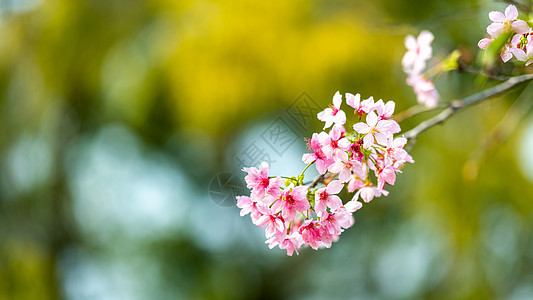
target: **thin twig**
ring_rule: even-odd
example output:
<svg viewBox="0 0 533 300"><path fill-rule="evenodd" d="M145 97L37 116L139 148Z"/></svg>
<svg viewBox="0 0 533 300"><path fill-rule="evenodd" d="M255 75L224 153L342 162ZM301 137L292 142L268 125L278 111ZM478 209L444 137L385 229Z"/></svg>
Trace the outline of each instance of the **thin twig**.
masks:
<svg viewBox="0 0 533 300"><path fill-rule="evenodd" d="M399 123L414 116L422 113L439 109L446 108L446 106L444 106L433 108L429 108L423 105L414 105L403 111L399 113L393 117L394 120Z"/></svg>
<svg viewBox="0 0 533 300"><path fill-rule="evenodd" d="M460 66L459 71L461 72L475 74L488 78L500 81L504 81L509 79L513 77L512 76L498 75L491 74L468 66Z"/></svg>
<svg viewBox="0 0 533 300"><path fill-rule="evenodd" d="M446 109L437 115L429 119L422 122L415 127L404 134L404 137L411 140L410 143L414 143L414 141L419 134L436 125L442 123L461 109L480 102L504 92L522 83L533 79L533 74L527 74L525 75L517 76L493 87L465 98L462 101L460 100L453 101Z"/></svg>

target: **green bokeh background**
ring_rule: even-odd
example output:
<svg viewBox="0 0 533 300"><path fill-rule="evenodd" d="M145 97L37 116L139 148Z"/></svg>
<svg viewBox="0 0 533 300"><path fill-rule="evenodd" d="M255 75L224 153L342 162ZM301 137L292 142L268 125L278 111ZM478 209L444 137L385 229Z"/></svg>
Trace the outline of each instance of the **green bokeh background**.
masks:
<svg viewBox="0 0 533 300"><path fill-rule="evenodd" d="M504 140L484 153L481 161L472 155L517 98L533 95L526 85L455 115L451 120L422 134L411 153L417 163L405 166L389 196L376 199L355 214L355 223L331 249L303 249L299 256L287 257L282 249L269 250L265 244L263 230L252 225L248 217L241 218L234 203L220 203L213 195L213 184L221 173L243 178L237 162L251 143L261 143L261 135L276 118L287 118L287 110L303 93L323 108L329 104L335 91L357 93L396 102L397 113L417 103L400 67L404 37L427 29L435 33L434 56L441 59L460 47L465 62L476 62L477 41L484 37L488 11L505 9L505 3L489 1L420 1L378 0L372 1L314 0L276 1L229 0L225 1L121 0L0 0L0 299L508 299L533 299L533 194L530 153L533 118L528 113ZM280 155L264 145L263 149L273 158L272 169L281 175L291 175L306 166L299 160L305 148L304 138L321 129L320 122L315 121L297 130L298 140ZM497 83L491 80L481 81L475 75L456 71L440 76L435 82L444 102L467 96ZM433 114L426 113L401 123L406 130ZM508 64L501 72L521 72Z"/></svg>

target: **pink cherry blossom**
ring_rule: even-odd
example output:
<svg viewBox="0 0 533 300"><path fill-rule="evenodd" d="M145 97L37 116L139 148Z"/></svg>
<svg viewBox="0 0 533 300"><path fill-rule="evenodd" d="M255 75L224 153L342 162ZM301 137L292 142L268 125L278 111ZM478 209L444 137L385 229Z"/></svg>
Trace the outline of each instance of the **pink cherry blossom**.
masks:
<svg viewBox="0 0 533 300"><path fill-rule="evenodd" d="M332 213L326 213L321 221L322 226L323 226L328 233L332 235L340 235L342 232L341 226L338 220L337 219L337 215Z"/></svg>
<svg viewBox="0 0 533 300"><path fill-rule="evenodd" d="M273 236L279 232L284 232L285 230L284 220L279 216L273 213L271 209L267 205L263 205L259 204L258 207L259 211L263 214L253 223L259 227L266 227L265 232L266 237L269 238Z"/></svg>
<svg viewBox="0 0 533 300"><path fill-rule="evenodd" d="M407 142L407 139L403 137L397 138L388 138L386 145L386 150L384 154L385 160L391 160L400 164L407 162L414 163L414 160L412 158L403 147L404 147Z"/></svg>
<svg viewBox="0 0 533 300"><path fill-rule="evenodd" d="M514 30L516 33L521 34L527 33L529 31L529 27L525 21L521 20L517 20L518 16L518 11L514 5L509 5L505 10L505 14L497 11L493 11L489 13L489 19L494 22L487 27L487 31L492 37L496 38L500 34L505 31Z"/></svg>
<svg viewBox="0 0 533 300"><path fill-rule="evenodd" d="M346 114L340 108L342 102L342 98L341 94L337 91L333 98L333 105L327 108L321 112L317 114L318 119L325 122L324 129L329 128L332 124L344 125L346 122Z"/></svg>
<svg viewBox="0 0 533 300"><path fill-rule="evenodd" d="M272 206L272 210L277 213L277 212L281 211L281 214L284 219L289 220L293 219L298 212L304 212L310 208L309 200L308 202L307 197L308 187L303 186L299 186L295 187L289 186L283 192L281 196Z"/></svg>
<svg viewBox="0 0 533 300"><path fill-rule="evenodd" d="M336 195L343 189L343 184L338 180L334 180L329 183L327 187L322 188L318 189L315 193L315 211L319 214L326 213L326 206L334 210L338 208L342 205L342 200Z"/></svg>
<svg viewBox="0 0 533 300"><path fill-rule="evenodd" d="M307 164L315 162L317 170L320 174L324 174L327 170L327 168L335 161L324 153L322 149L322 145L319 139L319 135L316 133L314 133L311 140L309 141L308 146L314 153L308 153L304 154L302 158L303 162Z"/></svg>
<svg viewBox="0 0 533 300"><path fill-rule="evenodd" d="M433 41L434 37L432 33L426 30L421 32L419 36L415 40L415 37L411 35L406 36L404 43L408 51L405 54L402 59L402 64L404 71L409 74L419 74L423 71L426 66L426 61L431 58L432 54L431 42Z"/></svg>
<svg viewBox="0 0 533 300"><path fill-rule="evenodd" d="M304 242L316 250L322 245L329 248L331 245L333 238L332 236L318 221L308 220L299 228L299 232L301 235Z"/></svg>
<svg viewBox="0 0 533 300"><path fill-rule="evenodd" d="M347 156L346 150L348 150L350 146L350 143L348 139L344 137L345 131L344 127L340 125L334 125L329 134L322 132L319 135L319 139L322 145L322 150L326 156L331 157L343 158Z"/></svg>
<svg viewBox="0 0 533 300"><path fill-rule="evenodd" d="M363 166L359 160L351 159L348 158L344 160L338 159L327 169L332 173L339 173L338 177L340 181L344 183L349 181L353 173L360 178L366 178L366 170Z"/></svg>
<svg viewBox="0 0 533 300"><path fill-rule="evenodd" d="M380 99L375 103L374 107L376 111L377 115L380 120L386 120L391 118L394 112L395 107L395 103L393 101L389 101L385 103Z"/></svg>
<svg viewBox="0 0 533 300"><path fill-rule="evenodd" d="M363 147L368 148L374 143L374 139L379 144L383 145L386 141L387 135L396 133L400 131L400 128L396 121L390 120L379 120L376 114L373 111L368 114L366 119L366 123L362 122L358 123L353 126L354 130L361 134L365 134L363 141Z"/></svg>
<svg viewBox="0 0 533 300"><path fill-rule="evenodd" d="M393 166L387 166L379 171L378 174L378 188L379 190L383 190L385 183L385 182L391 184L389 185L394 185L396 178L396 172L399 170Z"/></svg>
<svg viewBox="0 0 533 300"><path fill-rule="evenodd" d="M531 29L528 33L524 34L518 34L514 35L511 41L512 49L511 47L510 51L519 61L526 61L526 66L530 65L533 61L533 32Z"/></svg>
<svg viewBox="0 0 533 300"><path fill-rule="evenodd" d="M407 78L407 84L414 88L415 95L416 93L418 103L422 104L429 108L433 108L437 107L438 102L439 98L439 95L435 87L433 82L420 75L412 75Z"/></svg>
<svg viewBox="0 0 533 300"><path fill-rule="evenodd" d="M345 98L346 96L346 103L353 108L354 108L354 114L357 114L359 119L365 114L369 113L370 111L374 109L374 101L373 97L369 97L368 99L361 101L360 98L361 98L360 94L358 94L354 95L350 93L346 93Z"/></svg>
<svg viewBox="0 0 533 300"><path fill-rule="evenodd" d="M243 168L243 172L244 171L249 174L245 178L245 182L247 183L247 187L252 189L252 197L256 197L261 198L268 194L272 195L275 197L279 196L281 192L280 188L283 183L283 181L279 176L270 180L268 173L269 171L269 165L265 162L260 165L259 169L254 167L250 168Z"/></svg>

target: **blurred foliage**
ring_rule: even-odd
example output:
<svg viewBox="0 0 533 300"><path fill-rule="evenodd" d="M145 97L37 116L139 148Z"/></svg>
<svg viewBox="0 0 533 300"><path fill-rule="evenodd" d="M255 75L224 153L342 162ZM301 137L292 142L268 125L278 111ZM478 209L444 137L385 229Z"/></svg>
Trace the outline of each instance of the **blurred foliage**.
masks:
<svg viewBox="0 0 533 300"><path fill-rule="evenodd" d="M388 197L377 199L356 214L356 222L330 250L304 250L298 257L287 257L280 249L268 250L261 230L252 226L247 218L240 218L236 207L217 206L209 197L208 185L218 172L236 170L235 158L255 134L287 109L304 91L321 106L327 106L336 90L396 101L397 113L416 103L400 66L404 36L427 29L435 33L434 55L442 60L458 47L463 61L476 62L477 41L484 36L490 10L504 10L504 3L487 1L307 0L285 1L129 0L0 0L0 299L345 299L374 298L485 299L490 298L525 299L533 297L533 210L531 181L523 175L532 164L518 154L524 138L533 128L523 122L507 140L487 154L474 182L462 176L469 155L503 116L524 87L465 111L421 136L412 152L416 163L405 168ZM475 75L454 72L439 76L436 83L444 102L463 97L495 84L489 79L484 85L476 84ZM432 115L427 112L400 124L406 130ZM497 63L493 68L508 74L525 70ZM305 127L306 137L321 127Z"/></svg>

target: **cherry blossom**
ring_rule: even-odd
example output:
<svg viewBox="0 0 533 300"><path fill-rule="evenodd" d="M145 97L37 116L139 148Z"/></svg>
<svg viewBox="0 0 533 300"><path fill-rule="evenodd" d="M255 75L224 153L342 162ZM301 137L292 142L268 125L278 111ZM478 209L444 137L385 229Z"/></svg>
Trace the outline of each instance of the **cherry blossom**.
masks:
<svg viewBox="0 0 533 300"><path fill-rule="evenodd" d="M346 122L346 114L340 108L342 102L342 98L341 94L337 91L333 98L333 105L325 109L317 114L318 119L326 123L325 124L323 129L329 128L332 124L344 125Z"/></svg>
<svg viewBox="0 0 533 300"><path fill-rule="evenodd" d="M518 16L518 11L514 5L509 5L505 10L505 15L501 12L497 11L493 11L489 13L489 19L494 22L487 27L487 33L495 38L503 32L506 31L514 30L516 33L521 34L527 33L529 31L529 27L525 21L521 20L517 20Z"/></svg>
<svg viewBox="0 0 533 300"><path fill-rule="evenodd" d="M433 108L437 107L438 102L439 98L439 95L437 91L433 82L427 79L423 76L417 75L410 75L407 80L408 85L412 86L416 95L418 103L422 104L429 108Z"/></svg>
<svg viewBox="0 0 533 300"><path fill-rule="evenodd" d="M329 134L322 132L319 135L319 140L322 145L322 150L325 155L329 157L336 157L340 159L344 158L348 156L346 152L349 148L350 144L349 140L344 137L345 130L343 126L339 125L334 125Z"/></svg>
<svg viewBox="0 0 533 300"><path fill-rule="evenodd" d="M298 212L303 212L310 208L309 201L308 203L307 196L308 188L304 186L300 186L296 187L288 186L284 191L280 197L272 206L272 210L276 212L282 211L282 218L290 220L293 219Z"/></svg>
<svg viewBox="0 0 533 300"><path fill-rule="evenodd" d="M362 202L357 201L359 195L366 204L375 197L385 196L389 193L383 189L386 184L393 185L396 181L396 175L406 162L413 162L411 156L403 149L407 139L393 136L400 131L399 124L392 120L395 104L391 100L386 103L381 100L374 102L373 97L360 101L360 95L347 93L346 101L353 108L358 120L364 117L367 122L359 122L353 125L354 132L347 132L343 125L346 120L337 122L336 118L341 112L340 107L342 100L338 91L333 100L334 106L319 113L319 118L326 122L326 128L333 126L329 132L314 133L308 143L308 148L313 152L302 155L302 159L307 165L300 175L291 177L269 176L269 167L265 162L258 167L243 168L247 187L251 189L250 196L237 196L237 203L241 216L250 214L253 225L265 228L266 243L269 248L277 247L286 251L287 255L298 254L301 248L308 246L314 249L331 247L333 242L338 240L342 232L354 224L353 214L362 208ZM323 181L311 184L304 183L304 173L313 163L323 176ZM355 194L351 201L344 203L339 194L346 185L348 192ZM375 176L368 176L373 171Z"/></svg>
<svg viewBox="0 0 533 300"><path fill-rule="evenodd" d="M315 196L315 210L319 215L326 212L326 206L334 210L342 206L342 202L340 198L336 194L340 192L343 187L342 183L338 180L333 180L335 181L330 182L327 187L321 188L316 191Z"/></svg>
<svg viewBox="0 0 533 300"><path fill-rule="evenodd" d="M363 114L367 114L368 113L372 110L374 109L374 101L373 97L369 97L368 99L361 101L360 98L361 98L360 94L358 94L354 95L350 93L346 93L345 98L346 96L346 103L353 108L354 108L354 114L357 114L359 119L360 119Z"/></svg>
<svg viewBox="0 0 533 300"><path fill-rule="evenodd" d="M431 58L432 54L431 42L433 41L434 37L432 33L426 30L421 32L419 36L415 40L415 37L411 35L406 36L404 43L408 51L405 54L402 59L402 65L405 73L412 74L417 74L421 73L426 66L426 61Z"/></svg>
<svg viewBox="0 0 533 300"><path fill-rule="evenodd" d="M389 120L379 120L377 116L374 111L373 111L368 114L366 119L366 123L362 122L355 124L353 127L355 131L361 134L365 134L363 141L363 148L369 148L375 141L379 144L383 144L386 143L386 138L387 134L392 134L396 133L400 131L400 127L395 121Z"/></svg>
<svg viewBox="0 0 533 300"><path fill-rule="evenodd" d="M322 145L319 139L319 134L314 133L311 139L308 144L310 150L314 151L314 153L308 153L304 154L302 158L303 162L307 164L312 163L316 163L316 168L320 174L324 174L327 170L327 168L335 161L330 157L329 157L323 152Z"/></svg>

